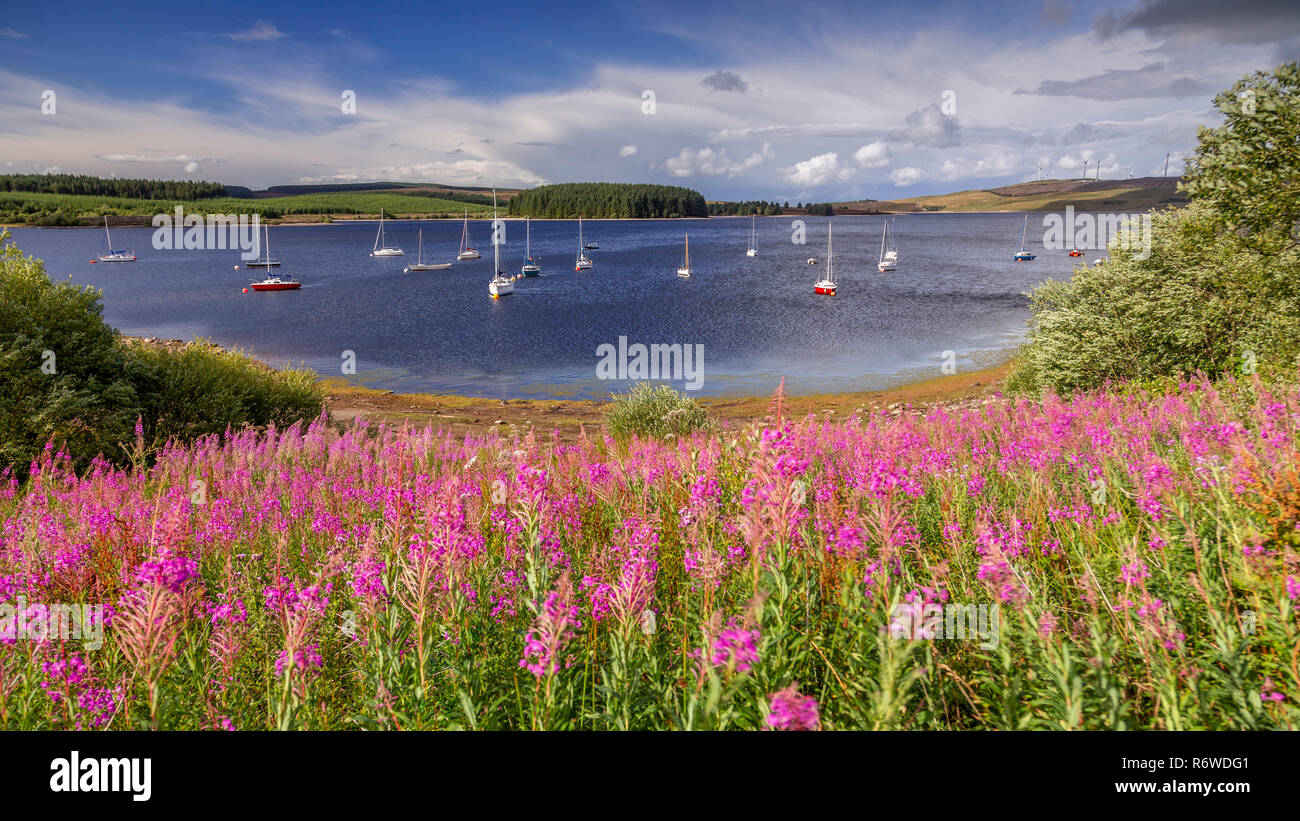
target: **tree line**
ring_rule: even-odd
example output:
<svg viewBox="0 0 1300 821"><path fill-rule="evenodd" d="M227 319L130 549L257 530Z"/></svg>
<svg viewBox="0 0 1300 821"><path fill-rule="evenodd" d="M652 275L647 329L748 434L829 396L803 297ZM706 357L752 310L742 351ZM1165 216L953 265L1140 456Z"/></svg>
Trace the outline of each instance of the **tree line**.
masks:
<svg viewBox="0 0 1300 821"><path fill-rule="evenodd" d="M511 198L506 207L507 215L546 218L661 218L706 217L710 214L703 194L685 187L648 184L601 183L563 183L541 186L523 191Z"/></svg>
<svg viewBox="0 0 1300 821"><path fill-rule="evenodd" d="M188 201L226 196L226 186L216 182L132 179L112 179L86 175L60 174L0 174L0 192L25 192L76 195L93 195L145 199Z"/></svg>
<svg viewBox="0 0 1300 821"><path fill-rule="evenodd" d="M708 202L709 216L740 216L754 214L768 216L778 215L782 214L782 207L779 202L757 201L719 202Z"/></svg>

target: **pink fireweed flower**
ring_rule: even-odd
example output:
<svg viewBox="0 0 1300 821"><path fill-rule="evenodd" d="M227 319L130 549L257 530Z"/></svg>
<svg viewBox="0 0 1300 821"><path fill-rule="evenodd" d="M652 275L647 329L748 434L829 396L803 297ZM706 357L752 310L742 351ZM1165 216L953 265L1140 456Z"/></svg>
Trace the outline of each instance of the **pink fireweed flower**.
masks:
<svg viewBox="0 0 1300 821"><path fill-rule="evenodd" d="M1127 585L1134 585L1150 577L1150 573L1147 565L1143 562L1139 560L1131 564L1121 566L1121 580Z"/></svg>
<svg viewBox="0 0 1300 821"><path fill-rule="evenodd" d="M1285 580L1286 594L1290 600L1295 601L1300 598L1300 580L1294 576L1288 575Z"/></svg>
<svg viewBox="0 0 1300 821"><path fill-rule="evenodd" d="M1038 633L1044 638L1051 638L1057 629L1058 623L1052 611L1048 610L1043 612L1038 621Z"/></svg>
<svg viewBox="0 0 1300 821"><path fill-rule="evenodd" d="M320 653L318 644L310 644L295 652L293 657L294 661L293 668L303 679L313 679L319 676L324 664L324 660ZM276 678L282 677L288 662L288 655L286 651L281 651L274 664Z"/></svg>
<svg viewBox="0 0 1300 821"><path fill-rule="evenodd" d="M759 630L742 629L733 618L715 640L712 649L712 662L714 666L723 669L729 669L742 673L748 672L759 659L757 647L761 634Z"/></svg>
<svg viewBox="0 0 1300 821"><path fill-rule="evenodd" d="M157 556L145 560L137 568L133 578L140 587L159 587L176 594L182 593L189 582L199 577L197 560L163 548Z"/></svg>
<svg viewBox="0 0 1300 821"><path fill-rule="evenodd" d="M799 694L796 682L771 695L766 724L769 729L784 731L814 731L820 729L818 702L812 697Z"/></svg>
<svg viewBox="0 0 1300 821"><path fill-rule="evenodd" d="M578 606L572 602L573 593L566 570L555 590L549 593L525 639L525 649L518 665L526 669L539 679L556 673L565 647L576 635L576 630L581 628Z"/></svg>
<svg viewBox="0 0 1300 821"><path fill-rule="evenodd" d="M1274 681L1269 677L1265 677L1260 694L1261 701L1279 703L1285 701L1285 696L1280 692L1276 691Z"/></svg>

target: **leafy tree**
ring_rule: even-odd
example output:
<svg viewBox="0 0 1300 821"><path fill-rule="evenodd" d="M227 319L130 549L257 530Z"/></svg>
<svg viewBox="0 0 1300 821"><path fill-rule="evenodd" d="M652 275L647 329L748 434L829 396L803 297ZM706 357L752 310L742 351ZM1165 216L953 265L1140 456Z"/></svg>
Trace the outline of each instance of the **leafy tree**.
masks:
<svg viewBox="0 0 1300 821"><path fill-rule="evenodd" d="M1297 243L1300 223L1300 62L1287 62L1270 72L1257 72L1246 77L1216 97L1214 103L1226 120L1219 128L1201 128L1198 133L1198 146L1185 171L1187 193L1213 205L1224 224L1248 237L1252 247L1268 254Z"/></svg>

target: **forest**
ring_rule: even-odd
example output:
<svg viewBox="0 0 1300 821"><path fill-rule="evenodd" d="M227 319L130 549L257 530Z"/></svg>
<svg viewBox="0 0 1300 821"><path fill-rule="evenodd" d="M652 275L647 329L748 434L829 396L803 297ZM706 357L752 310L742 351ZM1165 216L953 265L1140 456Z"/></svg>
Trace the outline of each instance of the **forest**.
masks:
<svg viewBox="0 0 1300 821"><path fill-rule="evenodd" d="M648 184L601 183L565 183L542 186L523 191L510 199L506 209L507 215L543 218L659 218L708 217L709 211L703 195L697 191L683 187Z"/></svg>

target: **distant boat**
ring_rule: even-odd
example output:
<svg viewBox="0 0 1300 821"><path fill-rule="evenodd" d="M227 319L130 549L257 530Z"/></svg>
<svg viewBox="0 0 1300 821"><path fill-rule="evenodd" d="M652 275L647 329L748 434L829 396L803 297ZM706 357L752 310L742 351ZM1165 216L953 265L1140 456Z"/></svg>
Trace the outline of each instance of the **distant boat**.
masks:
<svg viewBox="0 0 1300 821"><path fill-rule="evenodd" d="M466 209L461 242L460 250L457 256L458 261L464 260L477 259L482 258L478 251L468 245L468 224L467 211Z"/></svg>
<svg viewBox="0 0 1300 821"><path fill-rule="evenodd" d="M819 260L815 257L810 257L805 261L809 265L814 265L819 264Z"/></svg>
<svg viewBox="0 0 1300 821"><path fill-rule="evenodd" d="M827 265L826 273L824 277L815 284L815 294L836 295L837 291L837 285L833 277L832 238L832 226L828 223L828 242Z"/></svg>
<svg viewBox="0 0 1300 821"><path fill-rule="evenodd" d="M426 264L422 262L422 229L418 233L419 239L417 263L410 266L404 269L405 272L418 271L445 270L452 267L452 263L435 263Z"/></svg>
<svg viewBox="0 0 1300 821"><path fill-rule="evenodd" d="M880 272L893 271L896 266L897 252L890 249L889 230L889 221L887 218L882 228L882 240L880 256L877 267Z"/></svg>
<svg viewBox="0 0 1300 821"><path fill-rule="evenodd" d="M269 246L269 224L263 223L265 237L263 242L265 249L267 258L245 263L246 267L253 268L264 268L279 267L282 262L270 259Z"/></svg>
<svg viewBox="0 0 1300 821"><path fill-rule="evenodd" d="M575 265L575 271L586 270L592 268L593 262L584 254L584 247L582 239L582 219L579 217L579 236L578 240L579 246L578 256Z"/></svg>
<svg viewBox="0 0 1300 821"><path fill-rule="evenodd" d="M689 235L687 234L685 238L685 257L683 265L677 269L677 274L679 277L688 278L692 276L692 271L689 260Z"/></svg>
<svg viewBox="0 0 1300 821"><path fill-rule="evenodd" d="M1014 261L1030 261L1036 259L1036 255L1027 250L1025 243L1027 232L1028 215L1026 213L1024 227L1022 230L1022 240L1020 250L1015 253L1013 257Z"/></svg>
<svg viewBox="0 0 1300 821"><path fill-rule="evenodd" d="M1073 249L1068 252L1068 256L1073 257L1080 257L1084 255L1084 253L1078 249Z"/></svg>
<svg viewBox="0 0 1300 821"><path fill-rule="evenodd" d="M110 253L98 256L98 261L105 262L131 262L138 261L134 251L118 250L114 250L112 247L111 235L109 229L107 216L105 214L105 226L107 246Z"/></svg>
<svg viewBox="0 0 1300 821"><path fill-rule="evenodd" d="M521 269L521 273L526 277L535 277L539 275L541 271L541 266L531 257L531 245L530 220L526 218L526 261Z"/></svg>
<svg viewBox="0 0 1300 821"><path fill-rule="evenodd" d="M500 244L496 236L495 229L497 217L496 195L494 187L493 191L494 211L493 215L494 227L492 243L494 248L494 277L489 284L489 291L493 299L512 294L514 290L513 280L505 274L500 265Z"/></svg>
<svg viewBox="0 0 1300 821"><path fill-rule="evenodd" d="M371 257L382 257L403 256L404 252L400 248L388 246L386 242L386 235L384 225L384 213L381 207L381 219L374 246Z"/></svg>
<svg viewBox="0 0 1300 821"><path fill-rule="evenodd" d="M746 253L746 257L756 257L756 215L752 216L751 231L751 241L748 249Z"/></svg>
<svg viewBox="0 0 1300 821"><path fill-rule="evenodd" d="M287 276L274 275L260 281L251 283L250 287L256 291L270 291L293 290L301 287L301 283L295 278Z"/></svg>

